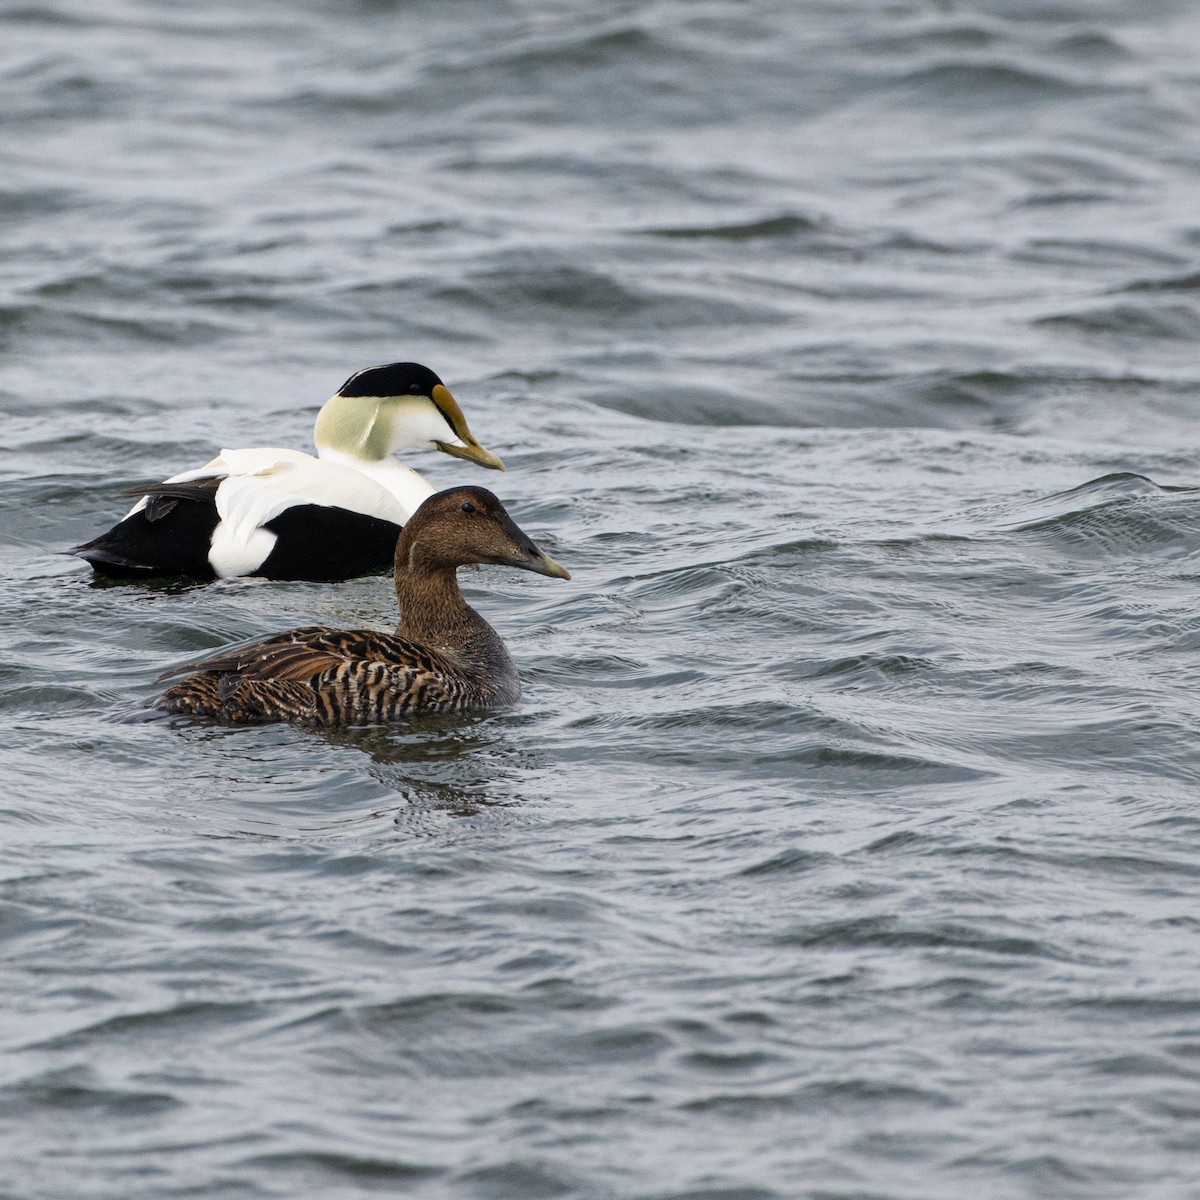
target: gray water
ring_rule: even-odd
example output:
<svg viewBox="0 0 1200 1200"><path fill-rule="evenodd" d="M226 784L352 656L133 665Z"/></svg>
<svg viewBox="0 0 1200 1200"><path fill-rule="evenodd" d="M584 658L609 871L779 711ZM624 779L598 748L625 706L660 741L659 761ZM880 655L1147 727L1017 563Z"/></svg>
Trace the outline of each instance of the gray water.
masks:
<svg viewBox="0 0 1200 1200"><path fill-rule="evenodd" d="M0 10L0 543L0 837L0 1194L9 1200L403 1196L492 1200L958 1200L962 1197L1200 1197L1200 492L1200 8L1186 0L361 0L356 4L17 0ZM203 462L222 445L308 445L315 408L356 368L409 357L436 369L510 472L498 477L432 453L409 459L434 482L494 485L522 525L575 572L569 584L485 568L466 577L470 596L504 633L527 688L515 712L326 736L291 728L230 729L154 717L155 674L200 650L310 622L387 627L395 618L387 577L330 585L234 580L203 587L97 586L65 549L115 520L125 487Z"/></svg>

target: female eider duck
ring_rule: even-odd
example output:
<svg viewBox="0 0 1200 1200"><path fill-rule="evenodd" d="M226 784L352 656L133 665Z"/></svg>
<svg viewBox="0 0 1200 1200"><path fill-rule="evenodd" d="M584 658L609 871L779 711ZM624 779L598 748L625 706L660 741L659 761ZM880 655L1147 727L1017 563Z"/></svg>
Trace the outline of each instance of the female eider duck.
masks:
<svg viewBox="0 0 1200 1200"><path fill-rule="evenodd" d="M164 692L159 704L171 713L215 717L234 723L285 721L328 725L380 723L422 713L462 713L513 704L520 698L517 670L497 632L466 602L458 586L456 568L475 562L510 566L569 580L569 571L542 552L517 526L494 494L479 487L457 487L437 493L425 501L404 528L396 545L394 575L399 621L395 634L306 626L173 669L159 678L196 671Z"/></svg>
<svg viewBox="0 0 1200 1200"><path fill-rule="evenodd" d="M317 457L294 450L268 447L224 451L205 466L178 474L159 484L126 492L141 497L123 520L106 533L71 551L89 561L98 575L124 579L171 575L205 579L250 575L276 579L340 580L383 567L391 560L401 526L434 490L419 474L390 457L398 449L435 449L501 471L504 464L474 438L454 397L434 372L417 363L395 363L357 371L320 410L313 433Z"/></svg>

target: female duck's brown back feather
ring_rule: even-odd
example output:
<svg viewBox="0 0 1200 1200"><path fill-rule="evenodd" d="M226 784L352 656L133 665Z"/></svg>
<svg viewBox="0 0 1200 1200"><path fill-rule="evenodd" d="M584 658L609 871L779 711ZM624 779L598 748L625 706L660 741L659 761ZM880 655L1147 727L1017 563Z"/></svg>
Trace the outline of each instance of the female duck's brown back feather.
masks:
<svg viewBox="0 0 1200 1200"><path fill-rule="evenodd" d="M364 630L347 631L316 627L295 630L234 652L186 665L199 672L180 681L163 694L161 702L170 712L216 717L236 723L268 721L308 721L325 724L382 723L417 713L450 713L475 710L515 702L520 694L514 671L491 679L472 675L443 655L396 635Z"/></svg>

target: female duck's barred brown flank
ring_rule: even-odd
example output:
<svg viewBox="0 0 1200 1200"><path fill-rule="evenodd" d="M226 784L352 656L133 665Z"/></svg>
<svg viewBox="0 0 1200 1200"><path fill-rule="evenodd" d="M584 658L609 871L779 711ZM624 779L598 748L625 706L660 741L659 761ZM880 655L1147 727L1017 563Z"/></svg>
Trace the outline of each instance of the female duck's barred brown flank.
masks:
<svg viewBox="0 0 1200 1200"><path fill-rule="evenodd" d="M386 722L418 713L461 713L512 704L521 696L517 671L498 634L464 599L457 583L456 567L470 563L506 565L569 580L568 571L542 552L513 522L498 499L484 488L458 487L435 494L422 504L402 532L395 553L395 587L400 616L396 634L306 626L173 669L163 677L195 671L163 693L160 704L170 712L215 717L234 723L292 721L332 725Z"/></svg>

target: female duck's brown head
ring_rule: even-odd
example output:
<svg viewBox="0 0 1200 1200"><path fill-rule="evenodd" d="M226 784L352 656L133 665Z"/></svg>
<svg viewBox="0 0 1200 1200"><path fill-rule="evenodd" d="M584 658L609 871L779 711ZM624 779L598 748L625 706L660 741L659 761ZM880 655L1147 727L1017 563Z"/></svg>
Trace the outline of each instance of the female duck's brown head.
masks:
<svg viewBox="0 0 1200 1200"><path fill-rule="evenodd" d="M478 563L511 566L562 579L571 579L568 570L540 550L528 535L519 528L493 493L481 487L465 486L445 490L427 498L405 526L397 544L395 567L398 580L402 574L420 576L452 571L459 566Z"/></svg>

